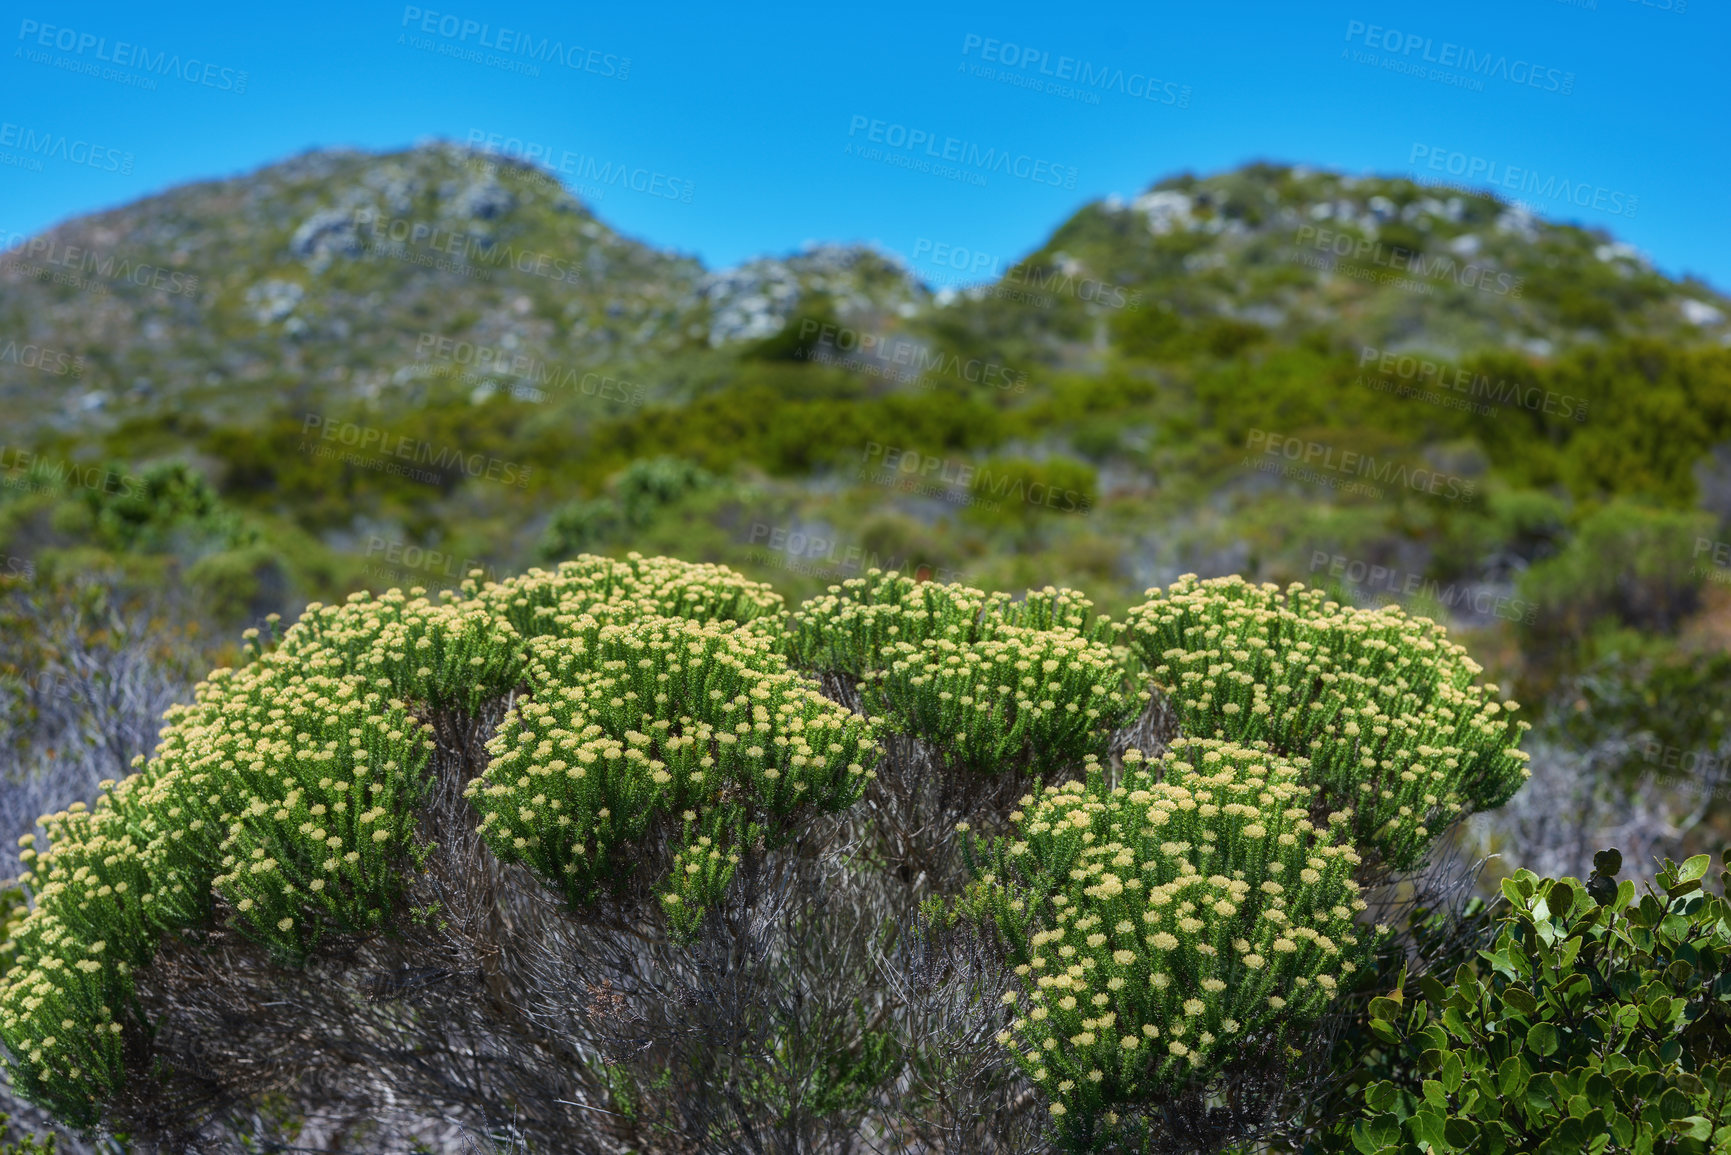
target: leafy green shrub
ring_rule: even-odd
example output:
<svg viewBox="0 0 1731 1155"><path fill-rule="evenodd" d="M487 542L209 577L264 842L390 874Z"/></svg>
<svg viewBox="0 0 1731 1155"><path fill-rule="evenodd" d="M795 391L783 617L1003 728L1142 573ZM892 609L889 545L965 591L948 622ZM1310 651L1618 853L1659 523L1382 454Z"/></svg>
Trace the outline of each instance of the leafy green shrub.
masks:
<svg viewBox="0 0 1731 1155"><path fill-rule="evenodd" d="M1093 603L1076 591L1048 587L1017 601L1004 592L990 594L958 584L924 583L894 571L873 569L863 578L849 579L797 608L791 616L789 648L797 664L812 669L849 675L857 679L887 666L886 654L898 644L919 644L936 637L964 646L993 638L1001 628L1014 627L1068 633L1097 645L1107 645L1115 633L1109 618L1093 616Z"/></svg>
<svg viewBox="0 0 1731 1155"><path fill-rule="evenodd" d="M1334 996L1339 976L1351 975L1362 952L1353 914L1364 907L1351 876L1359 857L1345 841L1348 815L1337 812L1323 829L1308 819L1311 790L1300 782L1299 768L1269 753L1208 739L1177 739L1164 759L1150 766L1136 750L1125 754L1125 781L1107 791L1100 773L1025 797L1012 836L994 841L970 903L1004 935L1021 989L1005 995L1018 1017L998 1038L1015 1053L1017 1063L1050 1097L1062 1130L1077 1140L1091 1136L1103 1116L1109 1127L1193 1082L1205 1082L1237 1062L1279 1063L1288 1032L1305 1028Z"/></svg>
<svg viewBox="0 0 1731 1155"><path fill-rule="evenodd" d="M244 525L238 514L224 506L216 489L200 473L182 462L167 462L146 469L115 492L104 486L83 489L83 499L94 517L97 534L111 549L157 552L171 547L177 537L191 538L194 543L212 542L220 549L248 545L257 540L257 532Z"/></svg>
<svg viewBox="0 0 1731 1155"><path fill-rule="evenodd" d="M1306 759L1305 779L1328 809L1351 810L1353 839L1366 856L1397 870L1416 866L1446 826L1467 814L1502 805L1527 777L1524 753L1514 748L1528 724L1513 718L1517 703L1496 701L1497 686L1473 682L1482 669L1430 619L1409 617L1397 607L1363 610L1343 606L1295 583L1283 592L1271 584L1253 585L1235 577L1202 581L1189 574L1130 613L1130 643L1178 710L1185 733L1243 743L1266 742L1279 755Z"/></svg>
<svg viewBox="0 0 1731 1155"><path fill-rule="evenodd" d="M572 501L556 511L539 547L543 557L557 560L582 552L622 533L646 527L660 511L693 494L715 487L719 480L703 467L680 457L664 456L635 461L612 480L609 496Z"/></svg>
<svg viewBox="0 0 1731 1155"><path fill-rule="evenodd" d="M1418 1074L1405 1085L1387 1079L1370 1085L1350 1142L1367 1155L1421 1151L1684 1152L1724 1151L1731 1145L1731 904L1701 888L1711 860L1704 854L1665 867L1637 903L1633 881L1615 882L1622 856L1613 850L1599 853L1589 881L1541 879L1524 870L1505 880L1501 934L1473 966L1461 966L1451 984L1425 975L1409 1007L1404 984L1371 1004L1372 1027L1380 1037L1416 1056Z"/></svg>
<svg viewBox="0 0 1731 1155"><path fill-rule="evenodd" d="M592 902L602 879L627 873L640 857L629 852L652 824L678 811L684 814L686 844L661 896L677 929L689 930L729 883L740 854L799 806L834 812L852 805L863 793L875 742L870 725L819 694L785 667L769 638L721 626L655 618L620 626L585 616L566 636L533 641L527 682L532 699L514 708L487 747L493 759L484 775L471 781L466 793L481 813L481 831L502 861L523 861L577 905Z"/></svg>
<svg viewBox="0 0 1731 1155"><path fill-rule="evenodd" d="M312 605L287 631L249 632L240 667L215 671L167 715L156 753L96 801L48 817L49 850L24 841L32 906L9 939L14 964L0 979L0 1032L17 1089L81 1127L156 1093L128 1082L172 1075L155 1012L162 966L209 966L209 942L252 943L268 989L291 969L406 942L365 964L374 992L453 971L451 959L532 955L503 1019L496 1000L438 999L370 1020L381 1031L443 1030L470 1012L500 1061L557 1089L588 1078L602 1118L671 1120L699 1095L724 1113L689 1124L704 1150L764 1109L827 1136L882 1126L910 1086L929 1105L967 1085L1057 1131L1072 1152L1145 1145L1192 1123L1229 1138L1289 1107L1286 1078L1318 1054L1311 1029L1372 955L1358 887L1384 867L1421 858L1437 822L1502 799L1520 781L1519 732L1472 662L1428 620L1343 609L1317 592L1185 579L1132 614L1131 644L1179 710L1155 762L1130 749L1120 774L1107 760L1145 705L1113 623L1076 591L1050 587L1015 597L873 570L784 616L779 595L724 568L633 556L589 557L428 598L420 588ZM921 903L965 887L970 854L977 869L955 908L975 929L972 960L930 954L907 1006L882 996L887 937L907 952L936 950ZM788 1015L841 958L850 988L816 1023ZM810 928L852 919L846 943L801 930L766 948L761 928L778 902ZM623 1074L568 1057L571 1037L607 1062L645 1030L654 1051ZM568 960L617 956L593 974L659 976L629 999ZM783 968L795 952L821 970L782 969L755 995L732 990L743 965ZM490 879L478 906L427 917L459 895L464 870ZM762 1014L782 1024L746 1059L729 1051ZM459 798L474 812L476 839L443 837ZM999 837L979 847L951 837L972 818ZM343 990L325 1015L369 1015ZM536 1123L542 1136L575 1125L557 1111ZM241 987L220 998L256 1006L259 988ZM1237 1095L1224 1122L1206 1104Z"/></svg>
<svg viewBox="0 0 1731 1155"><path fill-rule="evenodd" d="M857 679L865 710L883 717L895 731L923 738L951 765L973 772L994 773L1009 769L1046 774L1104 752L1108 736L1135 716L1141 704L1127 689L1118 660L1108 643L1114 630L1109 618L1094 618L1091 602L1077 592L1047 587L1018 601L955 584L922 583L895 572L871 571L866 578L852 579L805 603L793 615L788 647L801 667Z"/></svg>
<svg viewBox="0 0 1731 1155"><path fill-rule="evenodd" d="M680 633L655 613L751 617L780 604L771 594L720 569L634 557L625 563L590 557L477 591L473 580L439 604L395 590L379 597L357 592L342 606L311 605L275 646L249 642L245 666L217 671L196 687L192 704L170 708L156 754L87 809L81 802L45 819L52 849L38 855L31 835L21 840L34 907L9 939L15 964L0 989L0 1029L14 1086L74 1124L88 1126L124 1081L122 1024L133 1011L133 973L153 959L160 936L218 924L231 926L288 963L304 961L325 934L379 931L392 919L408 864L425 851L416 834L432 741L422 715L446 710L472 715L525 680L532 656L511 618L574 638L583 632L563 610L575 604L603 606L615 616ZM835 718L839 708L790 689L782 697L803 707L773 738L776 754L756 768L760 779L777 765L800 767L790 785L808 784L829 805L845 805L859 795L858 746L871 746L865 727ZM657 734L664 750L685 747L685 714L669 714L658 731L650 718L616 708L608 699L600 716L624 739L636 724ZM716 625L713 632L735 650L762 658L774 644L765 633ZM827 747L815 758L804 746L810 728L846 729L846 757ZM774 678L760 661L747 694L753 734ZM731 721L740 703L717 707L706 684L685 687L694 707ZM641 702L666 705L654 676L633 665L628 677L646 678ZM622 665L627 639L591 651L595 660ZM534 683L544 694L552 689L543 645ZM599 693L611 671L599 671L586 687ZM719 654L698 677L727 667ZM743 690L745 678L735 666L732 689ZM771 809L786 796L770 788Z"/></svg>
<svg viewBox="0 0 1731 1155"><path fill-rule="evenodd" d="M783 599L765 583L750 581L723 566L645 558L633 551L624 560L590 557L564 562L552 571L532 569L526 574L476 588L471 581L463 586L486 609L509 622L524 637L561 636L585 614L676 617L696 622L730 622L779 633Z"/></svg>
<svg viewBox="0 0 1731 1155"><path fill-rule="evenodd" d="M1542 609L1533 631L1584 638L1599 619L1611 618L1623 624L1657 632L1670 632L1697 604L1701 582L1696 543L1713 532L1714 519L1707 513L1662 510L1618 500L1586 516L1562 552L1531 567L1521 578L1521 594Z"/></svg>
<svg viewBox="0 0 1731 1155"><path fill-rule="evenodd" d="M885 668L867 673L863 694L866 709L889 719L898 731L924 737L952 764L977 772L993 772L1012 766L1043 774L1079 763L1086 754L1100 752L1111 732L1134 717L1139 704L1120 688L1121 674L1110 650L1074 634L1000 624L989 638L970 643L935 636L919 643L899 642L884 651Z"/></svg>

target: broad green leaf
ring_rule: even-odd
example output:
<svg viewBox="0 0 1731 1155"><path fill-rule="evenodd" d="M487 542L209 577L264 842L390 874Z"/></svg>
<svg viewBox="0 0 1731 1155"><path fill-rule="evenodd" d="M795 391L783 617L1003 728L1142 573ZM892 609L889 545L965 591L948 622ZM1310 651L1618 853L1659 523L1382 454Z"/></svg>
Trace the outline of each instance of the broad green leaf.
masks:
<svg viewBox="0 0 1731 1155"><path fill-rule="evenodd" d="M1446 1115L1441 1113L1426 1109L1417 1113L1408 1121L1408 1125L1415 1139L1422 1143L1428 1143L1433 1152L1452 1150L1445 1135Z"/></svg>
<svg viewBox="0 0 1731 1155"><path fill-rule="evenodd" d="M1525 909L1525 901L1526 895L1512 878L1504 878L1499 885L1503 894L1513 907L1519 910Z"/></svg>
<svg viewBox="0 0 1731 1155"><path fill-rule="evenodd" d="M1683 864L1678 873L1679 880L1686 882L1702 878L1706 873L1711 861L1710 855L1701 854L1689 858Z"/></svg>
<svg viewBox="0 0 1731 1155"><path fill-rule="evenodd" d="M1622 867L1622 856L1620 850L1616 848L1609 848L1596 853L1593 860L1594 870L1602 874L1614 876L1619 873Z"/></svg>
<svg viewBox="0 0 1731 1155"><path fill-rule="evenodd" d="M1658 1105L1661 1113L1667 1120L1674 1121L1685 1119L1691 1114L1692 1106L1687 1096L1672 1086L1666 1089L1660 1097Z"/></svg>
<svg viewBox="0 0 1731 1155"><path fill-rule="evenodd" d="M1393 1106L1397 1099L1397 1094L1393 1084L1387 1081L1381 1081L1369 1086L1365 1096L1366 1103L1370 1109L1379 1113L1388 1111Z"/></svg>
<svg viewBox="0 0 1731 1155"><path fill-rule="evenodd" d="M1699 1115L1692 1115L1672 1122L1672 1127L1675 1132L1686 1138L1701 1140L1709 1138L1713 1131L1712 1121L1706 1117Z"/></svg>
<svg viewBox="0 0 1731 1155"><path fill-rule="evenodd" d="M1530 1077L1531 1072L1523 1057L1516 1055L1504 1060L1498 1070L1498 1087L1504 1096L1519 1096L1524 1090Z"/></svg>
<svg viewBox="0 0 1731 1155"><path fill-rule="evenodd" d="M1448 1119L1445 1125L1444 1133L1446 1141L1455 1148L1464 1150L1471 1147L1478 1139L1478 1128L1470 1119L1457 1116Z"/></svg>
<svg viewBox="0 0 1731 1155"><path fill-rule="evenodd" d="M1546 1058L1557 1051L1560 1045L1560 1038L1556 1027L1546 1021L1533 1025L1528 1031L1526 1037L1526 1047L1534 1053Z"/></svg>
<svg viewBox="0 0 1731 1155"><path fill-rule="evenodd" d="M1588 894L1601 907L1610 905L1614 900L1618 891L1618 886L1614 879L1602 874L1594 874L1585 884Z"/></svg>
<svg viewBox="0 0 1731 1155"><path fill-rule="evenodd" d="M1440 1072L1440 1079L1446 1090L1452 1094L1459 1090L1464 1076L1464 1066L1461 1058L1458 1053L1451 1051L1445 1056Z"/></svg>
<svg viewBox="0 0 1731 1155"><path fill-rule="evenodd" d="M1530 1017L1536 1014L1538 1010L1538 1002L1529 992L1522 988L1511 985L1502 992L1502 996L1504 1003L1523 1016Z"/></svg>

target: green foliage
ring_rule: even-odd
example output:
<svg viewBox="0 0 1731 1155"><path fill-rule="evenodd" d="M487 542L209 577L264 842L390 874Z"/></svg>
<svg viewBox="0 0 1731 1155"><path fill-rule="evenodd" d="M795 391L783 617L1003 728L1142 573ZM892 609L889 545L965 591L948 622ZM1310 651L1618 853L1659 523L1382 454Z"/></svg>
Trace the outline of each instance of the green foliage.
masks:
<svg viewBox="0 0 1731 1155"><path fill-rule="evenodd" d="M714 475L693 462L677 457L665 456L633 462L613 480L610 496L593 499L578 499L559 508L540 544L540 555L551 560L563 559L587 550L618 535L645 528L661 510L676 504L690 495L714 488L719 483Z"/></svg>
<svg viewBox="0 0 1731 1155"><path fill-rule="evenodd" d="M662 724L599 694L621 672L655 708L668 702L654 671L624 661L653 642L716 640L715 660L694 670L681 697L712 726L725 719L739 731L726 737L773 746L772 756L722 757L718 780L751 779L754 797L705 809L705 817L744 815L723 825L736 843L804 802L835 809L858 798L871 728L773 668L775 595L722 569L634 556L625 563L591 557L479 589L473 579L437 604L393 590L379 597L357 592L342 606L313 603L280 640L250 631L242 667L217 670L195 688L193 703L170 708L155 755L88 808L81 802L44 819L52 849L39 854L30 835L21 840L33 906L8 939L13 964L0 988L0 1026L14 1087L74 1125L89 1126L125 1079L121 1034L136 1013L131 975L153 958L160 937L221 923L251 937L287 964L304 961L327 932L377 933L395 918L405 870L424 850L416 841L431 741L423 716L449 711L470 715L525 681L545 694L577 687L569 659L583 646L602 663L580 685L596 694L597 722L631 743L628 766L643 752L633 725L645 725L676 765L694 757L688 716L675 710ZM712 894L722 873L692 862L670 893ZM601 631L574 606L643 622ZM725 668L741 703L708 697ZM761 716L765 700L777 705L775 734ZM550 708L531 698L519 703L519 717Z"/></svg>
<svg viewBox="0 0 1731 1155"><path fill-rule="evenodd" d="M0 1155L56 1155L58 1138L55 1134L14 1136L12 1132L11 1117L0 1112Z"/></svg>
<svg viewBox="0 0 1731 1155"><path fill-rule="evenodd" d="M177 539L215 543L219 549L247 545L257 540L257 532L246 527L235 512L224 506L215 488L200 473L181 462L168 462L148 468L135 478L110 470L125 481L114 487L88 487L82 491L84 502L94 518L97 535L110 549L157 552L171 547Z"/></svg>
<svg viewBox="0 0 1731 1155"><path fill-rule="evenodd" d="M997 772L1014 767L1042 774L1079 763L1085 754L1102 752L1110 733L1134 718L1139 704L1119 686L1122 677L1110 650L1073 633L998 624L987 639L959 640L944 636L894 644L883 652L885 668L867 673L862 696L868 710L886 717L897 731L922 737L950 763L975 772Z"/></svg>
<svg viewBox="0 0 1731 1155"><path fill-rule="evenodd" d="M1364 1093L1363 1118L1352 1127L1351 1144L1365 1154L1419 1152L1707 1152L1731 1147L1731 905L1701 887L1711 862L1702 854L1679 864L1669 861L1637 903L1633 881L1616 882L1622 855L1612 850L1599 853L1589 881L1541 879L1523 870L1501 884L1507 901L1496 942L1448 983L1425 976L1415 997L1400 986L1371 1004L1372 1028L1386 1043L1406 1050L1422 1078L1374 1082Z"/></svg>
<svg viewBox="0 0 1731 1155"><path fill-rule="evenodd" d="M888 666L887 654L900 644L918 645L930 639L943 639L961 646L995 638L999 630L1008 627L1069 634L1095 645L1108 645L1115 632L1109 618L1094 616L1092 602L1077 591L1050 587L1029 593L1020 601L1003 592L989 594L955 583L921 582L894 571L884 572L874 568L863 578L850 579L799 606L791 616L789 648L797 664L810 669L849 675L857 679Z"/></svg>
<svg viewBox="0 0 1731 1155"><path fill-rule="evenodd" d="M683 845L661 897L677 930L690 930L727 887L741 853L787 827L792 813L803 806L831 812L851 806L863 792L875 742L871 726L828 700L787 669L770 638L729 625L654 618L628 624L606 623L586 615L568 626L565 636L532 641L527 679L531 699L514 707L487 746L493 761L465 792L481 813L481 831L501 860L525 862L578 906L593 902L599 883L631 869L633 843L675 813L683 814Z"/></svg>
<svg viewBox="0 0 1731 1155"><path fill-rule="evenodd" d="M972 496L980 503L965 507L968 520L987 525L1023 523L1042 514L1061 513L1086 514L1093 509L1098 499L1097 473L1089 466L1069 458L1055 457L1044 461L1004 458L989 458L974 474L970 485Z"/></svg>
<svg viewBox="0 0 1731 1155"><path fill-rule="evenodd" d="M1008 952L1005 1046L1047 1097L1067 1148L1145 1142L1171 1106L1246 1071L1291 1065L1302 1036L1372 955L1356 919L1365 871L1413 862L1441 822L1501 801L1520 781L1519 724L1463 651L1427 620L1344 609L1317 591L1184 579L1131 614L1130 646L1177 705L1183 731L1153 765L1132 749L1111 786L1101 758L1143 705L1115 624L1079 592L1048 586L1019 598L873 570L801 605L784 623L779 595L724 568L632 555L622 560L587 556L497 583L470 578L433 601L417 589L312 604L288 630L248 631L242 666L215 671L169 714L155 754L97 800L45 818L51 849L24 840L31 908L8 938L14 964L0 983L0 1028L14 1085L73 1124L91 1126L126 1080L128 1032L148 1031L132 984L165 939L231 927L287 966L303 964L329 935L375 936L425 914L405 909L405 878L432 851L422 833L435 733L495 716L486 769L465 786L484 842L501 861L521 864L585 915L605 901L633 905L680 941L694 937L747 860L786 844L812 814L843 812L866 795L883 730L917 736L952 769L982 776L1022 773L1043 779L1009 817L1012 834L974 848L975 880L951 914L986 924ZM804 1114L854 1111L910 1058L896 1035L865 1016L813 1065L807 1042L773 1038L770 1067L800 1066L808 1081L754 1091ZM820 694L811 674L839 696L856 687L863 716Z"/></svg>
<svg viewBox="0 0 1731 1155"><path fill-rule="evenodd" d="M1136 750L1126 754L1124 782L1107 790L1099 773L1023 798L1014 836L995 840L969 899L973 912L996 926L1007 944L1021 988L1004 996L1018 1016L999 1037L1025 1072L1051 1096L1061 1130L1076 1137L1092 1134L1101 1116L1152 1108L1181 1086L1210 1079L1237 1061L1278 1062L1287 1032L1302 1029L1334 998L1339 975L1351 975L1363 955L1353 913L1364 908L1351 875L1360 858L1344 840L1348 815L1337 812L1323 830L1308 818L1312 790L1301 784L1299 767L1262 751L1206 739L1177 739L1163 760L1149 767Z"/></svg>
<svg viewBox="0 0 1731 1155"><path fill-rule="evenodd" d="M1512 717L1517 703L1496 701L1497 686L1474 683L1482 669L1430 619L1409 617L1396 606L1364 611L1341 605L1295 583L1283 592L1271 583L1256 586L1235 577L1200 581L1188 574L1130 613L1130 643L1179 712L1186 733L1244 743L1265 742L1279 755L1305 759L1305 777L1329 808L1351 811L1354 843L1380 865L1406 870L1419 863L1442 830L1461 816L1502 805L1526 779L1525 754L1514 747L1529 725Z"/></svg>
<svg viewBox="0 0 1731 1155"><path fill-rule="evenodd" d="M531 569L527 574L477 588L472 580L463 587L478 603L506 621L523 637L560 636L584 614L630 617L660 616L681 618L695 622L732 622L779 634L783 599L765 583L749 581L723 566L645 558L634 552L622 560L589 556L561 563L554 571Z"/></svg>
<svg viewBox="0 0 1731 1155"><path fill-rule="evenodd" d="M1558 555L1535 564L1522 576L1521 594L1542 608L1535 631L1582 640L1594 622L1607 618L1623 624L1657 632L1670 632L1696 606L1702 578L1697 559L1697 541L1712 534L1715 522L1711 514L1657 509L1618 500L1591 513L1582 521L1572 539Z"/></svg>

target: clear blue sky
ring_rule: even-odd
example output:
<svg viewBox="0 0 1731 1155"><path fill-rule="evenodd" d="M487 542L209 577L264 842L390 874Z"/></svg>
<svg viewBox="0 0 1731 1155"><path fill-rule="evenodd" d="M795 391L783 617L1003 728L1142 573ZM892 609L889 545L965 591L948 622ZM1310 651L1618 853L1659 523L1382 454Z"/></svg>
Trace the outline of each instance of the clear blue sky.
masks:
<svg viewBox="0 0 1731 1155"><path fill-rule="evenodd" d="M593 205L616 229L720 266L822 240L877 242L931 274L940 243L1012 262L1084 202L1115 192L1128 196L1175 172L1209 173L1257 158L1388 174L1412 171L1416 145L1463 170L1475 156L1496 180L1568 182L1588 207L1523 195L1547 215L1607 227L1674 275L1689 272L1731 290L1730 17L1724 0L1484 0L1445 6L1398 0L1106 4L894 4L764 7L671 3L597 6L496 0L195 5L23 0L0 30L0 230L28 234L74 215L119 204L183 182L247 172L311 147L401 148L424 138L493 133L546 144L580 173L585 158L643 171L644 192L614 185ZM916 171L847 152L849 144L938 166L947 147L962 175ZM1026 178L965 163L990 148L1013 155ZM66 65L156 81L155 92ZM1004 74L1068 88L1051 94L1004 82ZM439 54L440 49L490 56L508 67ZM909 148L893 125L935 141ZM1462 63L1488 59L1488 78Z"/></svg>

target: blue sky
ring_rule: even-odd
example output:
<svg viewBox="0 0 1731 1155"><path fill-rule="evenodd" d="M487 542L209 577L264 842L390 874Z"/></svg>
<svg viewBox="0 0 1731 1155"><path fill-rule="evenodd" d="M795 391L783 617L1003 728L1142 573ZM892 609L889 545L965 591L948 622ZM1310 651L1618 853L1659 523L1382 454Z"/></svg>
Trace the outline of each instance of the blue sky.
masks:
<svg viewBox="0 0 1731 1155"><path fill-rule="evenodd" d="M1724 0L1517 0L1436 5L1396 0L1131 5L909 4L767 8L685 4L587 6L486 0L163 6L23 0L0 35L0 231L29 235L70 216L123 203L184 182L244 173L313 147L403 148L427 137L515 139L546 147L576 183L604 163L628 169L641 189L611 184L591 204L614 228L719 267L819 240L874 242L933 274L960 249L1009 265L1082 204L1184 171L1205 174L1257 159L1484 183L1484 176L1527 187L1521 198L1549 216L1605 228L1649 254L1661 269L1731 288L1731 164L1725 148L1731 77L1723 62L1731 27ZM990 151L1015 158L1008 170L968 162Z"/></svg>

